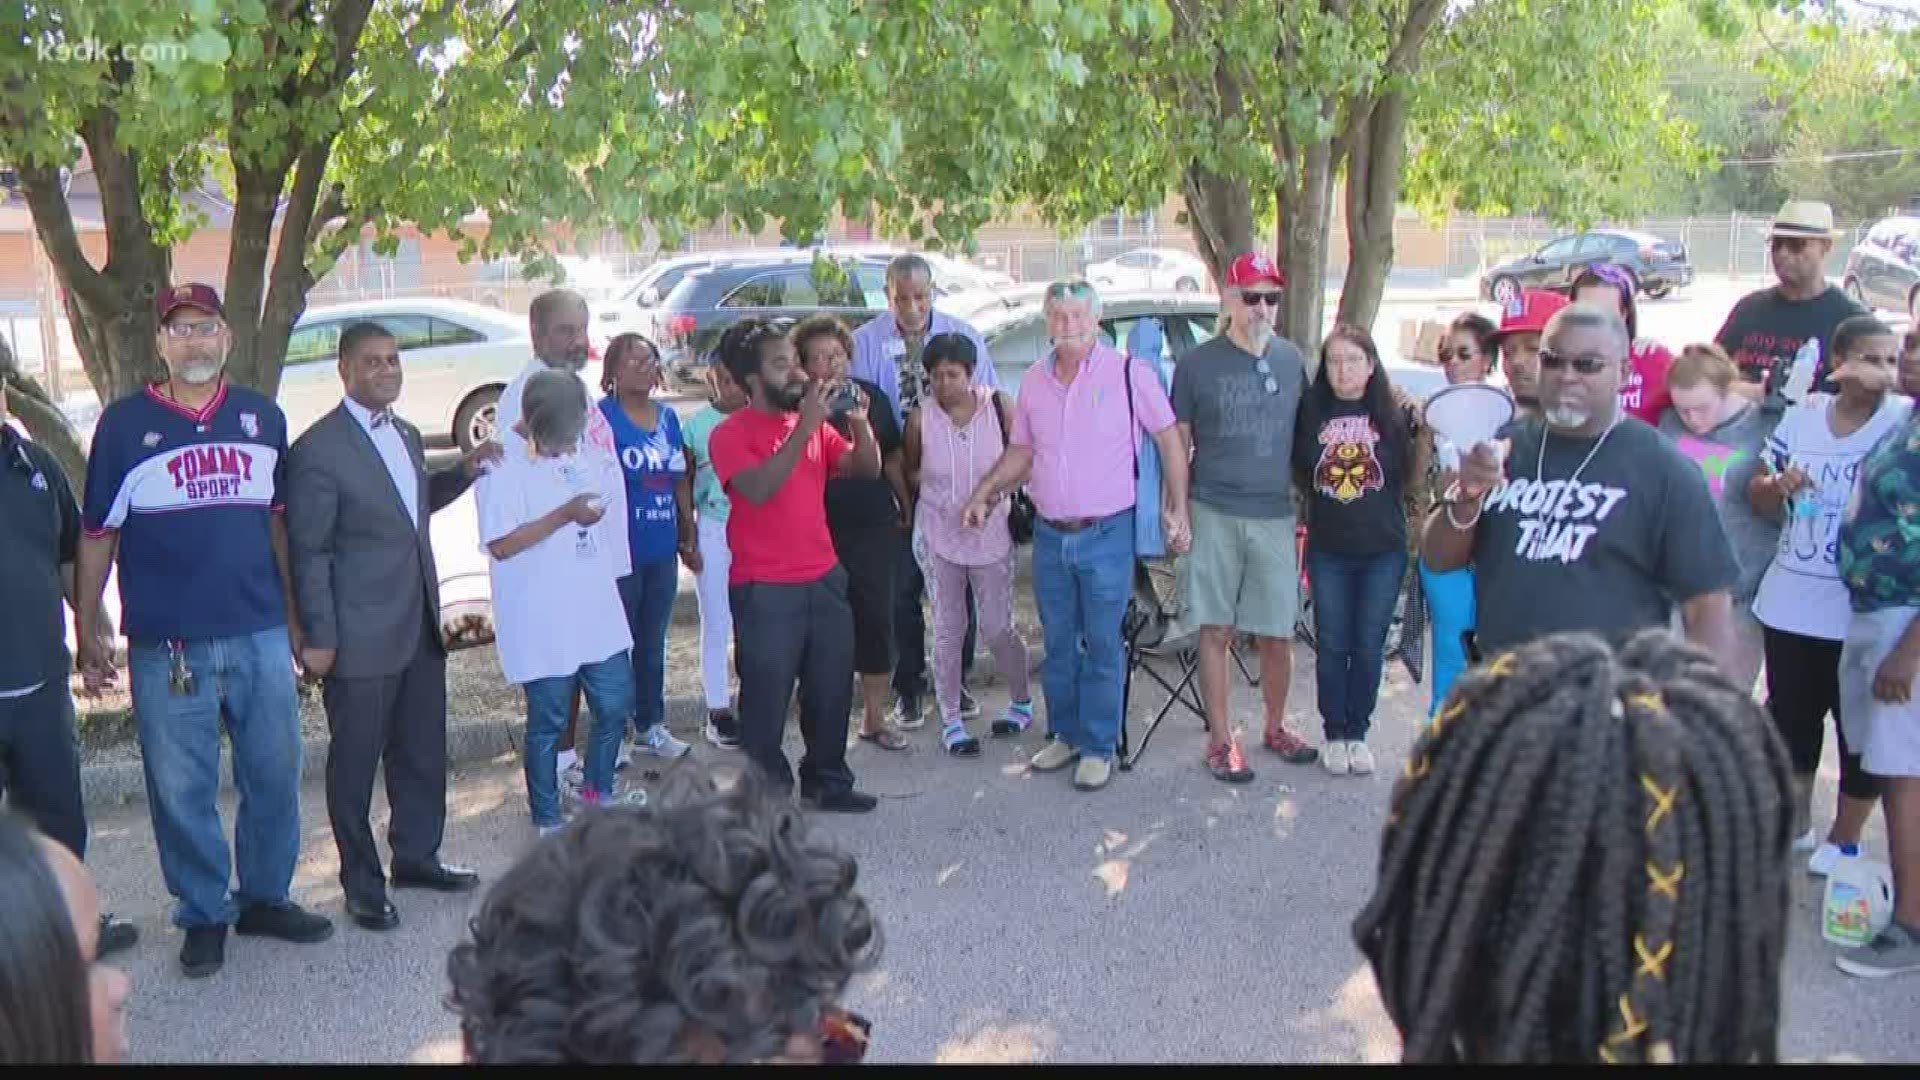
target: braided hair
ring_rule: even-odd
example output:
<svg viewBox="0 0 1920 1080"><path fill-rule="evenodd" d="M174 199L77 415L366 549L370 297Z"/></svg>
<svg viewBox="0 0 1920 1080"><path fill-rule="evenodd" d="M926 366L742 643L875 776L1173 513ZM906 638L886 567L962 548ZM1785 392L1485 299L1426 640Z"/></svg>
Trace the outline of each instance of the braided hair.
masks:
<svg viewBox="0 0 1920 1080"><path fill-rule="evenodd" d="M1779 980L1788 905L1793 782L1784 743L1749 696L1724 677L1706 654L1662 630L1646 630L1615 651L1592 633L1556 634L1506 653L1463 677L1417 744L1393 793L1375 892L1352 928L1411 1062L1772 1062L1777 1056Z"/></svg>

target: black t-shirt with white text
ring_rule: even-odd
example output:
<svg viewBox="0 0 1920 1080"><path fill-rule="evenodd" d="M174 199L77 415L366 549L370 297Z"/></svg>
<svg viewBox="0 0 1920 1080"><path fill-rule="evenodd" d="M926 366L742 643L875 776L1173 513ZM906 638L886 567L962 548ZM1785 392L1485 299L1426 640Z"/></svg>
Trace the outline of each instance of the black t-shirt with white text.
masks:
<svg viewBox="0 0 1920 1080"><path fill-rule="evenodd" d="M1819 363L1815 372L1814 390L1831 391L1831 333L1846 318L1867 313L1836 286L1807 301L1790 301L1782 297L1777 286L1750 293L1737 302L1714 339L1737 364L1744 380L1764 383L1770 371L1787 366L1809 338L1818 341Z"/></svg>
<svg viewBox="0 0 1920 1080"><path fill-rule="evenodd" d="M1560 631L1589 630L1615 639L1638 629L1668 625L1675 604L1735 585L1738 568L1701 472L1666 437L1637 419L1622 418L1582 469L1597 440L1547 434L1539 418L1514 422L1501 434L1512 441L1506 461L1507 480L1487 496L1473 542L1479 641L1487 655ZM1578 485L1568 483L1578 469Z"/></svg>

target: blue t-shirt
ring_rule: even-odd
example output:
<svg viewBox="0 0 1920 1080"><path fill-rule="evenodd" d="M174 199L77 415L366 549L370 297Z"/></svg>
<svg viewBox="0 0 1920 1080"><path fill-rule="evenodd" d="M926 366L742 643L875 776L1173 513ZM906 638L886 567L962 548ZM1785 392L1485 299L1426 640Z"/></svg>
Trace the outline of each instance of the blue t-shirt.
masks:
<svg viewBox="0 0 1920 1080"><path fill-rule="evenodd" d="M96 424L88 465L83 519L90 536L117 530L122 630L130 640L147 643L168 639L200 640L249 634L286 624L287 614L271 541L271 518L282 509L282 475L288 442L285 416L274 402L251 390L224 383L206 408L196 411L174 402L153 386L110 404Z"/></svg>
<svg viewBox="0 0 1920 1080"><path fill-rule="evenodd" d="M670 407L656 403L657 425L653 432L643 430L631 421L614 396L603 398L599 406L611 427L625 479L629 516L628 533L633 566L675 558L678 546L675 484L686 472L685 448L678 417Z"/></svg>

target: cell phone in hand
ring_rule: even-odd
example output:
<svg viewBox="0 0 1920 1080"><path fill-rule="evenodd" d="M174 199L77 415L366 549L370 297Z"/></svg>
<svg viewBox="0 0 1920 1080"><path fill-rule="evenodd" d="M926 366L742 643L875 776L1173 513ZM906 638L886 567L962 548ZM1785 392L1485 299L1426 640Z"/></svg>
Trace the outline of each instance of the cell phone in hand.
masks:
<svg viewBox="0 0 1920 1080"><path fill-rule="evenodd" d="M825 396L825 401L831 413L837 417L844 416L850 413L857 407L859 399L859 391L851 381L842 381L831 387Z"/></svg>

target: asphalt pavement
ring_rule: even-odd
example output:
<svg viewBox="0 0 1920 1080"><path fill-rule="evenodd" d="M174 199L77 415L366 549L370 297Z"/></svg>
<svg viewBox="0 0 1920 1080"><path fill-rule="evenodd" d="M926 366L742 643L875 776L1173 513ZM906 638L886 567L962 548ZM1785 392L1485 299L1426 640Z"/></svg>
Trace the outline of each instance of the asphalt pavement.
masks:
<svg viewBox="0 0 1920 1080"><path fill-rule="evenodd" d="M980 759L953 760L939 750L934 726L915 733L913 752L893 755L858 743L849 754L862 786L882 797L878 811L863 817L815 815L816 825L859 858L860 887L878 913L887 942L878 969L855 980L847 1002L875 1020L872 1061L892 1062L1391 1062L1399 1048L1348 928L1372 887L1379 826L1426 692L1393 673L1373 735L1381 770L1371 778L1332 777L1317 766L1289 766L1254 748L1255 782L1237 788L1214 781L1199 764L1205 736L1190 715L1174 714L1137 767L1097 794L1074 791L1066 774L1032 774L1024 763L1040 736L988 741ZM110 906L138 921L144 940L119 960L134 978L128 1023L134 1057L160 1063L456 1061L459 1028L445 1008L445 960L477 898L396 891L402 927L379 935L345 922L321 790L311 785L303 795L303 849L295 897L336 919L335 938L311 947L234 937L224 972L206 981L185 980L143 806L99 816L89 858ZM1840 974L1818 935L1818 893L1812 881L1798 883L1786 967L1782 1052L1794 1059L1897 1061L1920 1057L1920 977L1872 984ZM510 757L456 773L445 854L496 880L531 840L518 761ZM1291 701L1297 729L1310 736L1311 663L1301 652ZM1258 729L1256 691L1238 686L1237 717ZM699 743L692 759L736 769L741 758ZM1006 699L998 684L978 692L990 716ZM1835 764L1829 759L1818 806L1832 806ZM1867 848L1884 859L1884 832L1876 818ZM1139 709L1158 707L1158 691L1143 693Z"/></svg>

